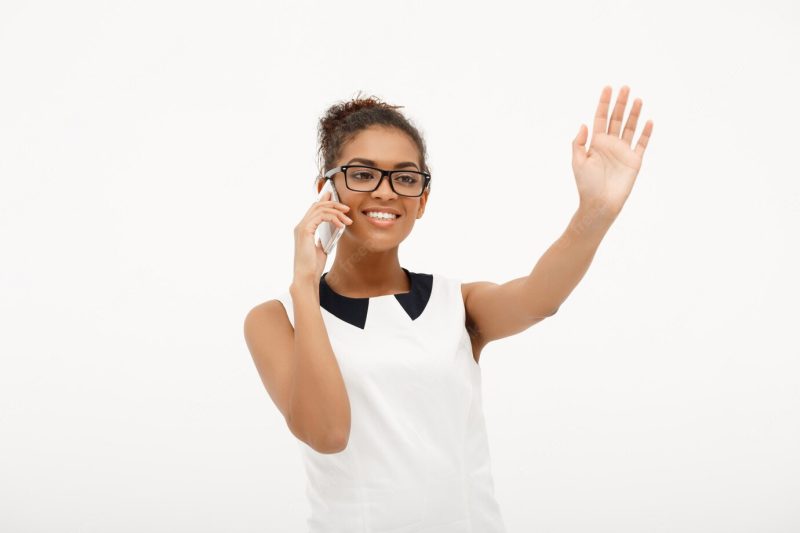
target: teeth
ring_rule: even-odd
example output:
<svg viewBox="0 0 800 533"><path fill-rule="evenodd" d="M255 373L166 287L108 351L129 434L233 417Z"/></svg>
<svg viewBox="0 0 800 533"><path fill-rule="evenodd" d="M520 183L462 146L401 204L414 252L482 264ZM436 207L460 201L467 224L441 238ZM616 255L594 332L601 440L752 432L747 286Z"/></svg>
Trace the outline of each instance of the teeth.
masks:
<svg viewBox="0 0 800 533"><path fill-rule="evenodd" d="M369 212L368 211L367 216L374 218L383 219L393 219L397 218L397 215L392 214L388 213L378 212Z"/></svg>

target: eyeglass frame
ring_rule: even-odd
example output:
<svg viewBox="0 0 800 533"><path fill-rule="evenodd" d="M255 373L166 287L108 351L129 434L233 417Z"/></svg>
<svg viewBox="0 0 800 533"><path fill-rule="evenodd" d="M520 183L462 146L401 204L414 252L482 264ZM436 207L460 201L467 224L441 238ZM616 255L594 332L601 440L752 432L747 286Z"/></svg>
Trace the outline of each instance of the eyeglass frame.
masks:
<svg viewBox="0 0 800 533"><path fill-rule="evenodd" d="M387 170L360 164L358 165L342 165L329 170L324 174L323 179L329 179L333 181L333 176L341 171L345 177L345 185L347 189L356 192L373 192L379 188L384 178L388 176L388 180L392 191L399 196L415 198L421 197L424 193L426 189L430 190L431 174L418 170L410 170L413 172L424 175L424 182L421 192L417 195L409 195L401 193L395 190L393 181L391 178L393 173L400 172L409 172L409 169L403 169ZM367 168L379 171L381 175L374 189L366 191L350 188L347 182L347 169L352 167L363 168Z"/></svg>

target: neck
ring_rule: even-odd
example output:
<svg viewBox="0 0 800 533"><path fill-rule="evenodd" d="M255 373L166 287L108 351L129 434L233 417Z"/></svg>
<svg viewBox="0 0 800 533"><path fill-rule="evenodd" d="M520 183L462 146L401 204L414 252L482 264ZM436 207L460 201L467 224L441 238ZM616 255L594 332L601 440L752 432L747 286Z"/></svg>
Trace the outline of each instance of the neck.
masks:
<svg viewBox="0 0 800 533"><path fill-rule="evenodd" d="M398 256L398 247L383 251L366 251L362 245L354 251L342 237L337 245L334 263L325 277L325 281L332 290L341 295L353 298L364 298L409 292L411 289L408 277L401 267Z"/></svg>

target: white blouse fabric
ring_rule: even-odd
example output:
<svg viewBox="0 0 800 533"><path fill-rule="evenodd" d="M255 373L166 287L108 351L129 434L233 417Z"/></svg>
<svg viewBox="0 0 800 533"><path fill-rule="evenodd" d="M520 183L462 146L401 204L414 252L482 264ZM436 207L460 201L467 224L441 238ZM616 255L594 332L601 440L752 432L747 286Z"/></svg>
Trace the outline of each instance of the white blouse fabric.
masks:
<svg viewBox="0 0 800 533"><path fill-rule="evenodd" d="M439 275L414 273L403 268L410 280L411 292L367 298L351 298L335 293L325 281L327 272L320 277L320 304L323 321L344 380L351 407L351 428L346 449L335 454L321 454L298 439L307 475L306 494L312 511L307 520L310 533L500 533L506 531L494 490L481 392L481 369L474 359L466 323L460 280ZM288 290L278 296L294 326L293 302Z"/></svg>

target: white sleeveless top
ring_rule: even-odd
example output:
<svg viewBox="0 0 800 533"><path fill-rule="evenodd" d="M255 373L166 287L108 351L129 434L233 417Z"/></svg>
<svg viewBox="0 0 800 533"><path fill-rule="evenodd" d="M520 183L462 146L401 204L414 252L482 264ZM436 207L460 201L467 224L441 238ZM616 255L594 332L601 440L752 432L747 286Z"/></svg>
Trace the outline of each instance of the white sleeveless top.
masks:
<svg viewBox="0 0 800 533"><path fill-rule="evenodd" d="M459 280L438 275L413 273L403 268L411 281L411 292L367 298L350 298L334 292L321 275L319 288L321 312L330 342L342 374L351 406L351 428L346 449L334 454L320 454L298 438L307 474L306 494L312 511L307 520L310 533L497 533L506 531L494 490L481 396L481 371L473 356ZM278 296L294 326L293 302L288 290Z"/></svg>

